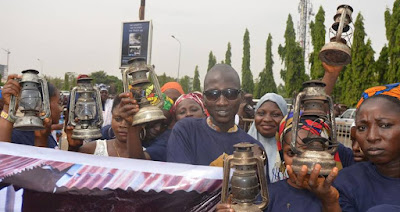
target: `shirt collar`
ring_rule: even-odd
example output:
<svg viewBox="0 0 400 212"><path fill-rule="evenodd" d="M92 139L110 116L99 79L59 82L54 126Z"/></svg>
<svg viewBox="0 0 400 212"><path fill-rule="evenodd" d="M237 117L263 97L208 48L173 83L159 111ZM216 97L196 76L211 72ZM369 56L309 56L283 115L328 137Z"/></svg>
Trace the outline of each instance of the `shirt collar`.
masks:
<svg viewBox="0 0 400 212"><path fill-rule="evenodd" d="M218 132L221 132L220 128L213 123L212 122L210 117L207 117L207 123L209 127ZM238 130L238 129L237 125L234 125L234 126L230 128L227 132L230 133L237 132Z"/></svg>

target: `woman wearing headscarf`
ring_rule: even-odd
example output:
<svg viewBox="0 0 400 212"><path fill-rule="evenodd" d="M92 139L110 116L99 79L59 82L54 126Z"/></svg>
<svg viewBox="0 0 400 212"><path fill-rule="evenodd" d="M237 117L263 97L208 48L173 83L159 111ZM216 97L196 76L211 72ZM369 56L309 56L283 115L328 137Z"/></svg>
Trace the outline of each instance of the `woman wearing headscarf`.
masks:
<svg viewBox="0 0 400 212"><path fill-rule="evenodd" d="M247 133L260 142L263 146L267 154L270 180L271 183L285 178L283 173L279 171L281 163L281 156L280 156L276 138L275 139L275 135L278 130L279 125L282 120L287 114L287 104L283 97L277 94L273 93L266 93L260 100L257 104L255 108L255 119Z"/></svg>

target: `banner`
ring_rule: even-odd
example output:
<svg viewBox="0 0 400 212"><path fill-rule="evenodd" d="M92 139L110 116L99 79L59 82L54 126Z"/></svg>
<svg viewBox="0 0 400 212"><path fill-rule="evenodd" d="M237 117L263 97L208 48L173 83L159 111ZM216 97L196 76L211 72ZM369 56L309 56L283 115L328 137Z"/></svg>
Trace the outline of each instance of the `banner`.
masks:
<svg viewBox="0 0 400 212"><path fill-rule="evenodd" d="M199 166L122 158L97 156L65 151L0 142L0 212L8 207L18 208L21 200L18 196L12 195L5 189L19 191L23 188L23 210L38 211L53 211L57 210L74 211L119 211L124 210L139 211L211 211L220 200L220 192L222 184L222 168L217 167Z"/></svg>
<svg viewBox="0 0 400 212"><path fill-rule="evenodd" d="M140 57L145 58L150 65L151 59L151 55L152 33L152 21L138 21L136 22L124 22L122 25L122 36L121 59L121 67L125 67L128 65L128 61L133 58Z"/></svg>

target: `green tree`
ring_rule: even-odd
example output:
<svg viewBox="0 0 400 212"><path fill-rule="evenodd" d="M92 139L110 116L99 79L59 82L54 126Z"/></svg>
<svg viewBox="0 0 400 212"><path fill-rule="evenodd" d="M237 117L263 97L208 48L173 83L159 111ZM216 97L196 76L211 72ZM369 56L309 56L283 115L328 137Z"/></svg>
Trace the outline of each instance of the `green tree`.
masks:
<svg viewBox="0 0 400 212"><path fill-rule="evenodd" d="M216 63L217 60L215 56L212 51L210 51L209 56L208 65L207 72L214 66L217 62Z"/></svg>
<svg viewBox="0 0 400 212"><path fill-rule="evenodd" d="M388 48L386 44L381 50L380 55L378 59L375 63L374 66L376 77L376 81L378 85L382 85L392 83L389 81L387 81L386 76L387 78L386 73L388 73L389 65Z"/></svg>
<svg viewBox="0 0 400 212"><path fill-rule="evenodd" d="M359 13L354 24L354 32L352 46L352 62L348 66L344 72L343 81L341 84L342 86L341 96L340 98L341 102L349 106L355 106L363 90L373 85L374 84L373 79L375 74L373 70L374 58L374 52L371 46L371 41L368 39L367 43L365 43L365 39L366 35L364 25L364 20L363 16Z"/></svg>
<svg viewBox="0 0 400 212"><path fill-rule="evenodd" d="M389 9L386 10L385 15L386 36L388 40L388 47L389 67L387 73L385 74L385 78L386 82L392 83L400 81L400 0L396 0L393 4L392 14Z"/></svg>
<svg viewBox="0 0 400 212"><path fill-rule="evenodd" d="M199 74L198 65L196 65L194 73L193 86L193 91L201 91L200 78Z"/></svg>
<svg viewBox="0 0 400 212"><path fill-rule="evenodd" d="M64 74L64 86L63 90L69 91L70 89L70 81L69 83L70 79L69 81L70 77L68 72Z"/></svg>
<svg viewBox="0 0 400 212"><path fill-rule="evenodd" d="M312 20L310 24L312 43L313 47L313 51L310 55L310 59L309 62L311 65L310 73L311 79L319 79L323 77L324 73L324 71L321 60L319 58L319 52L321 49L325 44L325 36L326 32L324 23L325 19L325 12L322 7L321 5L315 17L315 24Z"/></svg>
<svg viewBox="0 0 400 212"><path fill-rule="evenodd" d="M187 93L188 93L192 91L192 86L191 81L192 81L190 77L186 75L180 79L179 82L182 87L182 88L186 94Z"/></svg>
<svg viewBox="0 0 400 212"><path fill-rule="evenodd" d="M245 92L252 93L254 92L254 85L253 76L250 67L250 41L249 32L247 28L246 30L243 39L243 49L242 68L242 88Z"/></svg>
<svg viewBox="0 0 400 212"><path fill-rule="evenodd" d="M302 83L310 78L305 72L303 51L299 44L295 40L296 36L291 15L289 14L286 28L284 38L285 36L285 46L279 45L278 49L278 53L284 65L284 69L282 69L280 73L282 78L285 83L286 94L285 97L292 97L295 93L300 91L302 87Z"/></svg>
<svg viewBox="0 0 400 212"><path fill-rule="evenodd" d="M158 80L159 82L161 88L165 83L170 82L176 81L175 78L168 76L167 76L165 72L161 75L156 77L158 77ZM152 80L151 81L152 83Z"/></svg>
<svg viewBox="0 0 400 212"><path fill-rule="evenodd" d="M277 88L277 94L282 95L280 96L285 96L286 94L285 86L283 84L279 84Z"/></svg>
<svg viewBox="0 0 400 212"><path fill-rule="evenodd" d="M231 55L232 57L231 48L231 43L229 42L228 41L227 50L225 54L225 59L224 63L231 66Z"/></svg>
<svg viewBox="0 0 400 212"><path fill-rule="evenodd" d="M117 94L123 92L123 87L122 80L119 79L115 76L111 76L106 74L106 72L102 71L99 71L95 72L91 72L89 76L93 79L93 83L96 84L100 84L102 83L110 86L109 94Z"/></svg>
<svg viewBox="0 0 400 212"><path fill-rule="evenodd" d="M254 94L255 98L260 98L266 93L276 93L277 89L275 81L273 75L273 63L274 65L272 50L272 37L269 33L268 38L266 44L266 56L265 67L261 73L260 71L259 78L259 82L257 86L256 87Z"/></svg>

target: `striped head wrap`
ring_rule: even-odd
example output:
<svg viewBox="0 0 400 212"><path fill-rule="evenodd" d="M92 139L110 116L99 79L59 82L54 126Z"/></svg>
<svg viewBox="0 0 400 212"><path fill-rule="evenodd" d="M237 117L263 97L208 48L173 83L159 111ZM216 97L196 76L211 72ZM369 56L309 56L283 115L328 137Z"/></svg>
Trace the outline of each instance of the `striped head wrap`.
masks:
<svg viewBox="0 0 400 212"><path fill-rule="evenodd" d="M377 86L373 87L367 89L362 93L361 98L357 104L357 106L355 107L359 108L364 101L369 98L374 96L381 95L391 96L396 98L400 100L400 83L393 83L395 84L390 84L381 86Z"/></svg>
<svg viewBox="0 0 400 212"><path fill-rule="evenodd" d="M176 110L178 106L182 101L186 99L190 99L194 101L201 106L202 109L204 113L208 116L208 112L205 107L202 98L203 100L203 95L199 92L194 92L192 93L184 94L179 97L176 101L171 108L170 113L174 114L175 116Z"/></svg>
<svg viewBox="0 0 400 212"><path fill-rule="evenodd" d="M330 136L330 128L328 124L326 123L321 119L312 120L310 119L304 119L300 118L299 129L302 129L307 131L311 133L312 134L324 137L326 137ZM276 135L276 139L279 143L278 144L278 149L281 150L283 145L283 140L285 135L292 130L293 126L293 112L290 112L288 115L283 118L279 126L279 129ZM302 113L303 112L300 112L300 117Z"/></svg>

